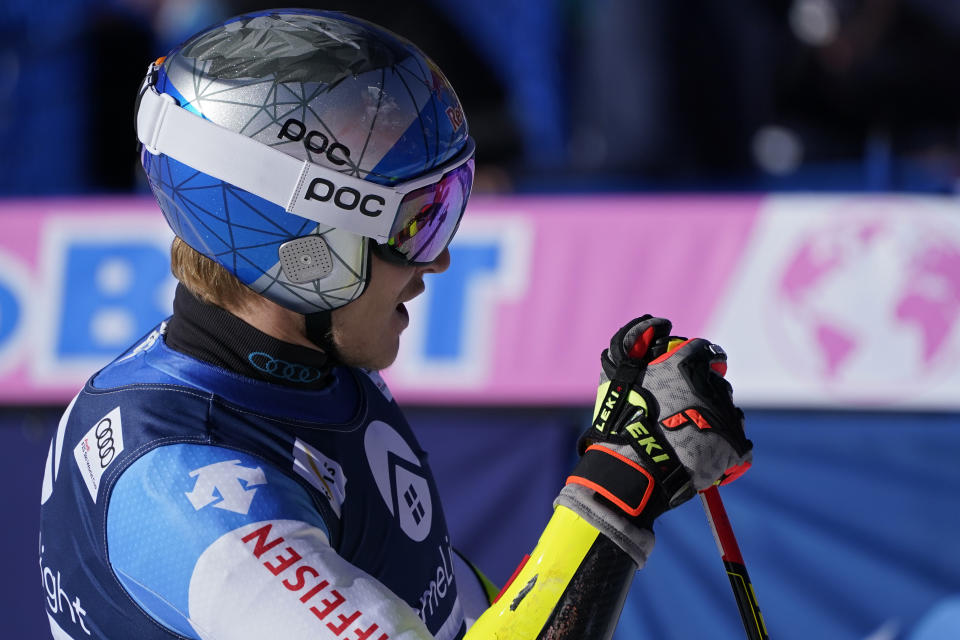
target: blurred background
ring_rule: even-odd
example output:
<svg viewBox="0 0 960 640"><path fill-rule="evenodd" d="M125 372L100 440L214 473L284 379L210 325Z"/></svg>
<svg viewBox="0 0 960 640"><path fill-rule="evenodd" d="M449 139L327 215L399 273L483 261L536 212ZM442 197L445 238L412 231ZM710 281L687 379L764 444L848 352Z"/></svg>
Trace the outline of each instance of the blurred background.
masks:
<svg viewBox="0 0 960 640"><path fill-rule="evenodd" d="M772 638L960 639L960 101L960 5L953 0L529 0L348 2L298 5L347 11L412 39L435 60L456 88L478 146L476 198L453 249L453 267L412 312L416 318L388 380L431 456L455 542L501 583L535 542L573 457L574 443L589 418L598 353L618 325L645 311L671 317L679 333L708 335L728 348L732 379L757 448L755 468L724 493ZM3 548L11 552L0 586L0 636L46 638L45 606L35 558L43 462L61 411L87 376L169 313L171 286L164 253L170 241L140 172L134 146L133 99L148 63L197 30L236 13L270 7L264 3L222 0L4 0L0 10L0 430L8 452L2 468ZM742 638L733 598L699 504L688 504L662 519L654 557L635 582L616 638Z"/></svg>

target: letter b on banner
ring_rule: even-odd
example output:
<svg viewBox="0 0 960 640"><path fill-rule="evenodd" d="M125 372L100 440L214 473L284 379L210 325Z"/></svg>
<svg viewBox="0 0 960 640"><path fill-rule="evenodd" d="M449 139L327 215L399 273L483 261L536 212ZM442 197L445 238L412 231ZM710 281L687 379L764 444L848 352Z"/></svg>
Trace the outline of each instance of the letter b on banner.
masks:
<svg viewBox="0 0 960 640"><path fill-rule="evenodd" d="M0 279L0 350L2 350L20 323L21 317L21 305L14 292L9 288Z"/></svg>
<svg viewBox="0 0 960 640"><path fill-rule="evenodd" d="M63 292L56 351L58 358L106 358L118 355L122 349L147 332L170 313L171 279L168 254L156 243L142 242L98 242L84 241L65 245L63 257Z"/></svg>

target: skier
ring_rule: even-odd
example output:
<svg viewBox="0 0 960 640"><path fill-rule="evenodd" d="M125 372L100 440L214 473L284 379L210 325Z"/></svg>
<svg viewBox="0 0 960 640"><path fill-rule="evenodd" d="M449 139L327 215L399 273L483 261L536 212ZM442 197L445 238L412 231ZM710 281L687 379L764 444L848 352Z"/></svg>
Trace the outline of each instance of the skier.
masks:
<svg viewBox="0 0 960 640"><path fill-rule="evenodd" d="M408 317L404 304L424 291L424 275L442 273L472 186L474 147L461 106L441 71L411 43L375 25L337 12L277 9L239 16L196 35L150 66L137 103L136 123L143 167L161 209L176 236L170 258L178 285L172 316L92 378L67 408L54 437L43 485L40 566L53 638L184 638L230 640L269 637L367 640L609 638L631 579L652 550L654 518L716 482L730 481L748 468L752 451L723 374L725 354L706 340L673 338L669 321L644 316L627 323L604 351L595 420L580 441L581 459L562 490L542 539L497 600L493 587L453 551L436 487L420 447L377 371L392 364Z"/></svg>

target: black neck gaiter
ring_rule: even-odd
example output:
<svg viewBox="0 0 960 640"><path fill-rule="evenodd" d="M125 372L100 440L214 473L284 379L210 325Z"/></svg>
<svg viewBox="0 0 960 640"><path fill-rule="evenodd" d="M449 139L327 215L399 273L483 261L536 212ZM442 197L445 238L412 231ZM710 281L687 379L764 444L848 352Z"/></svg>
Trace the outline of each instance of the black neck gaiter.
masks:
<svg viewBox="0 0 960 640"><path fill-rule="evenodd" d="M165 341L170 348L216 366L253 379L303 389L322 389L331 383L332 361L324 352L281 341L262 332L218 306L201 302L182 283L177 287L174 303L174 313L167 326Z"/></svg>

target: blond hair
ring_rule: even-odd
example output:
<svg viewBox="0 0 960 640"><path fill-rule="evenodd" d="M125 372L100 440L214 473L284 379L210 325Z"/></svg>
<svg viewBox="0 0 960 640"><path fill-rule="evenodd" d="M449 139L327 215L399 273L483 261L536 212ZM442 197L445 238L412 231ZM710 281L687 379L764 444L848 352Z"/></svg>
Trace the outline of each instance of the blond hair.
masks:
<svg viewBox="0 0 960 640"><path fill-rule="evenodd" d="M184 285L201 301L219 306L226 309L240 308L251 295L256 295L222 266L192 248L177 236L171 247L171 272Z"/></svg>

